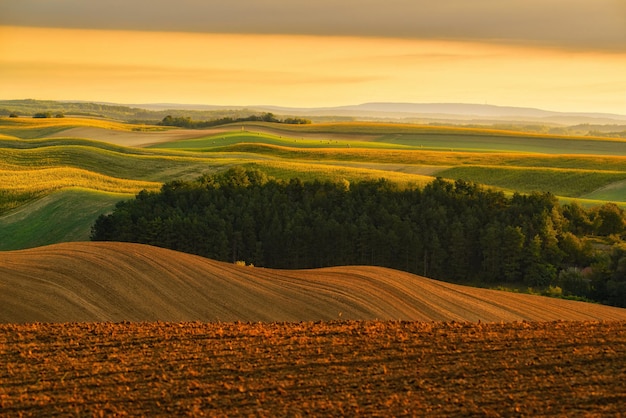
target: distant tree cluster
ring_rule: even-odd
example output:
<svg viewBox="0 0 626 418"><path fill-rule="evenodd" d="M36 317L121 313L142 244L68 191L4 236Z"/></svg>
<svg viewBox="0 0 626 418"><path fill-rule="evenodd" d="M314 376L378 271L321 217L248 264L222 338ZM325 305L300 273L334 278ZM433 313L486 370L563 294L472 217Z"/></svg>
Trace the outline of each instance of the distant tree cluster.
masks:
<svg viewBox="0 0 626 418"><path fill-rule="evenodd" d="M196 120L210 120L230 117L234 120L241 117L259 113L259 110L242 108L238 109L228 108L211 108L204 110L197 110L177 108L153 110L117 105L110 105L98 103L78 102L63 102L26 99L24 100L0 100L0 116L7 116L13 113L21 115L32 115L39 113L51 112L53 114L59 114L108 118L141 124L156 124L169 114L175 117L188 116Z"/></svg>
<svg viewBox="0 0 626 418"><path fill-rule="evenodd" d="M174 126L193 129L204 128L232 123L247 122L245 121L267 122L291 124L309 124L312 122L308 119L294 118L288 118L281 120L277 118L271 113L264 113L261 115L253 115L246 117L235 118L227 117L205 121L197 121L193 120L189 117L174 117L170 115L167 116L158 124L164 126Z"/></svg>
<svg viewBox="0 0 626 418"><path fill-rule="evenodd" d="M54 118L52 117L59 118L63 118L66 116L65 115L61 113L56 113L53 117L53 113L51 112L38 112L33 115L33 118Z"/></svg>
<svg viewBox="0 0 626 418"><path fill-rule="evenodd" d="M386 180L353 182L303 182L298 179L281 181L270 178L260 171L235 168L221 174L206 175L194 182L175 181L165 184L159 193L140 192L135 199L119 203L113 213L99 217L92 228L92 240L140 242L232 262L243 260L256 266L293 269L357 264L378 265L407 271L438 279L463 283L503 284L516 283L539 289L559 287L564 295L582 297L626 307L626 245L621 241L626 225L624 212L612 203L588 211L575 203L561 206L556 198L548 193L526 195L516 194L511 197L462 180L451 182L438 179L423 188L401 188ZM614 245L595 246L589 236L610 237Z"/></svg>

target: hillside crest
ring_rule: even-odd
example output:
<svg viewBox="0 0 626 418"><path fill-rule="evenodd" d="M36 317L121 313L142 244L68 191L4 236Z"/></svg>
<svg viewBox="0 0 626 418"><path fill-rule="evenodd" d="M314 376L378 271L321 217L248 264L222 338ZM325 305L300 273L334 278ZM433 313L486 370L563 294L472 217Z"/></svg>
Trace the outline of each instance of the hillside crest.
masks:
<svg viewBox="0 0 626 418"><path fill-rule="evenodd" d="M385 268L364 266L337 267L311 270L276 270L242 266L219 262L196 256L139 244L90 242L59 244L27 250L0 253L0 323L38 322L155 321L307 321L341 319L367 320L372 319L390 320L494 322L572 320L626 320L626 310L600 305L474 288L441 282Z"/></svg>

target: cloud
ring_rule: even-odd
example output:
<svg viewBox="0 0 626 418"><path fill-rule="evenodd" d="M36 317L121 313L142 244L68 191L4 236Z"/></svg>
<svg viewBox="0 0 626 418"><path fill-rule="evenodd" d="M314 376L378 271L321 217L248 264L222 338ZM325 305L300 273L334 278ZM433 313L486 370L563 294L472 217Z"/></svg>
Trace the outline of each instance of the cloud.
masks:
<svg viewBox="0 0 626 418"><path fill-rule="evenodd" d="M202 0L109 0L105 2L95 2L80 0L21 0L0 3L0 25L162 31L225 33L294 34L412 38L419 39L474 40L538 45L561 48L626 52L626 3L622 0L430 0L315 0L233 0L226 2L209 2Z"/></svg>

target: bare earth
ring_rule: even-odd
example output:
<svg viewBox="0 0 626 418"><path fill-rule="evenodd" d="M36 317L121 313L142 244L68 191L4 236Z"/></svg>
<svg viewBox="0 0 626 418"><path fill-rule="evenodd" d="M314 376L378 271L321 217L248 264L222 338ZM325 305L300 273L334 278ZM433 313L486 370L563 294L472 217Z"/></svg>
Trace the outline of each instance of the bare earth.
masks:
<svg viewBox="0 0 626 418"><path fill-rule="evenodd" d="M121 243L67 243L27 250L0 253L0 417L29 416L328 416L619 416L626 408L626 310L606 306L458 286L384 268L348 267L292 271L239 266L144 245Z"/></svg>
<svg viewBox="0 0 626 418"><path fill-rule="evenodd" d="M620 416L626 409L626 322L520 322L496 324L353 321L312 323L128 323L0 325L0 417L29 416L429 416L495 416L518 417L553 416Z"/></svg>
<svg viewBox="0 0 626 418"><path fill-rule="evenodd" d="M231 126L202 129L169 129L161 131L125 131L95 127L79 127L67 129L47 136L50 138L88 138L93 140L105 142L123 146L140 147L161 143L187 139L200 138L225 132L236 131L238 128ZM254 132L281 135L292 135L298 138L316 139L325 140L365 140L370 139L376 135L353 134L311 133L303 132L291 133L276 129L260 126L255 126L248 128Z"/></svg>
<svg viewBox="0 0 626 418"><path fill-rule="evenodd" d="M123 146L136 147L141 147L159 143L168 142L179 140L197 138L224 132L224 129L218 128L202 130L180 129L169 129L161 131L125 131L95 127L78 127L68 129L49 135L48 138L88 138L93 140L105 142Z"/></svg>
<svg viewBox="0 0 626 418"><path fill-rule="evenodd" d="M337 267L313 270L276 270L230 264L160 248L137 244L85 242L60 244L21 251L0 252L0 323L132 321L310 321L344 319L355 320L468 321L474 322L551 321L626 320L626 310L602 305L468 287L441 282L386 268L362 266Z"/></svg>

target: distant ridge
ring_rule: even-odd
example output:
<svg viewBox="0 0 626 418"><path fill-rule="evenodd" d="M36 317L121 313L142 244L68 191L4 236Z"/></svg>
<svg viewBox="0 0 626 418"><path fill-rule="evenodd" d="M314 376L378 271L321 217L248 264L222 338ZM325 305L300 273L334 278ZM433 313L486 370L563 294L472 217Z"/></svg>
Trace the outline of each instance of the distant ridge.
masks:
<svg viewBox="0 0 626 418"><path fill-rule="evenodd" d="M444 118L454 120L491 119L498 119L522 121L534 121L576 123L584 121L597 123L610 121L617 122L626 122L626 115L586 112L565 112L549 111L535 108L504 106L481 104L447 103L397 103L373 102L356 105L322 108L313 108L307 109L267 106L251 106L251 108L262 108L280 112L295 112L314 115L319 114L330 114L359 116L376 115L380 117L407 118L414 117L435 118Z"/></svg>
<svg viewBox="0 0 626 418"><path fill-rule="evenodd" d="M626 310L594 304L474 288L441 282L386 268L362 266L337 267L313 270L277 270L242 266L214 261L197 256L145 245L125 243L86 242L59 244L27 250L0 253L0 323L47 322L154 321L307 321L341 319L367 320L372 319L390 320L491 322L573 320L626 320Z"/></svg>
<svg viewBox="0 0 626 418"><path fill-rule="evenodd" d="M47 111L103 116L128 120L133 119L160 120L167 114L190 116L195 119L248 115L263 112L270 112L282 115L307 116L320 118L339 117L368 120L385 120L491 124L495 123L516 122L563 125L568 126L580 124L626 124L626 115L588 112L565 112L551 111L534 108L460 103L397 103L377 102L331 107L313 107L309 108L262 105L229 106L202 104L158 103L128 104L118 104L106 102L66 101L46 101L26 99L24 100L0 100L0 115L14 112L25 114Z"/></svg>
<svg viewBox="0 0 626 418"><path fill-rule="evenodd" d="M358 110L368 110L386 112L398 112L430 114L468 115L490 117L517 116L542 117L554 116L560 114L601 117L618 117L619 115L588 113L575 113L550 111L534 108L502 106L483 104L443 103L425 103L421 104L413 103L366 103L358 106L348 106L347 108Z"/></svg>

